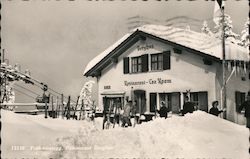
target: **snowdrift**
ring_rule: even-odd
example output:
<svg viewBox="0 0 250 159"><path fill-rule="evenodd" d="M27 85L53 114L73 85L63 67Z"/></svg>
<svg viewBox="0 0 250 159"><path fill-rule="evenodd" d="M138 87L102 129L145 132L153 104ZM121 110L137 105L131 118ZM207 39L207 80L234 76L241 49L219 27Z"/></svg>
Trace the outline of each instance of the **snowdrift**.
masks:
<svg viewBox="0 0 250 159"><path fill-rule="evenodd" d="M244 126L238 125L233 123L211 115L201 111L197 111L192 114L187 114L185 117L175 116L166 119L158 118L152 121L138 125L134 128L125 128L117 127L114 129L102 130L102 118L98 118L93 122L57 119L44 119L44 116L34 116L15 114L12 112L1 110L1 117L2 125L2 157L7 158L99 158L108 158L112 157L119 158L158 158L162 157L167 158L218 158L249 159L248 148L248 129Z"/></svg>

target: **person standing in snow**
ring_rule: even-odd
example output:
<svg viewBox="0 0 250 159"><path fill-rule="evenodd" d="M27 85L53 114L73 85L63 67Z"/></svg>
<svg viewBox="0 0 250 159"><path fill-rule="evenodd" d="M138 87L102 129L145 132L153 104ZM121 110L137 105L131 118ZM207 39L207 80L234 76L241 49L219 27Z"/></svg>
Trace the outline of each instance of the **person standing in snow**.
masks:
<svg viewBox="0 0 250 159"><path fill-rule="evenodd" d="M194 108L195 105L192 101L191 103L188 96L186 96L185 99L184 105L183 106L182 115L185 115L187 113L193 113L194 110L195 112L195 106Z"/></svg>
<svg viewBox="0 0 250 159"><path fill-rule="evenodd" d="M247 95L247 100L241 104L238 110L236 110L240 113L244 108L245 110L245 114L244 114L246 118L247 124L246 122L246 126L249 130L249 134L250 132L250 90ZM249 135L249 144L250 142L250 133ZM249 149L249 154L250 152L250 147Z"/></svg>
<svg viewBox="0 0 250 159"><path fill-rule="evenodd" d="M122 117L122 127L126 126L126 123L128 126L132 126L130 119L130 114L132 105L132 101L128 101L124 107L124 109Z"/></svg>
<svg viewBox="0 0 250 159"><path fill-rule="evenodd" d="M168 114L168 110L164 102L162 100L161 105L161 107L159 111L158 112L160 115L160 117L165 117L165 120L167 118Z"/></svg>
<svg viewBox="0 0 250 159"><path fill-rule="evenodd" d="M212 103L212 107L209 111L210 114L217 116L224 111L226 110L224 109L225 110L220 110L217 108L219 103L218 101L213 101Z"/></svg>
<svg viewBox="0 0 250 159"><path fill-rule="evenodd" d="M121 104L121 102L119 98L117 98L116 100L115 98L114 109L114 120L113 118L114 122L112 123L116 123L119 124L120 118Z"/></svg>

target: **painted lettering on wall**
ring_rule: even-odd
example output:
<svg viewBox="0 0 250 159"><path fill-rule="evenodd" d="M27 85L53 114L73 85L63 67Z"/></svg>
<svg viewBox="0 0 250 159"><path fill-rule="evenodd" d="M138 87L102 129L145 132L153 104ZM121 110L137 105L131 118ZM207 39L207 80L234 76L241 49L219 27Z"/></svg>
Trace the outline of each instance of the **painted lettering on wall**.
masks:
<svg viewBox="0 0 250 159"><path fill-rule="evenodd" d="M154 45L152 44L145 44L147 45L139 46L138 44L137 49L139 51L143 51L151 49L155 48L154 47Z"/></svg>
<svg viewBox="0 0 250 159"><path fill-rule="evenodd" d="M107 85L109 86L104 86L104 89L111 89L111 86Z"/></svg>
<svg viewBox="0 0 250 159"><path fill-rule="evenodd" d="M171 79L166 79L158 78L156 79L151 79L140 81L124 81L124 85L126 86L141 85L151 84L150 85L156 84L160 84L160 85L164 84L171 83Z"/></svg>

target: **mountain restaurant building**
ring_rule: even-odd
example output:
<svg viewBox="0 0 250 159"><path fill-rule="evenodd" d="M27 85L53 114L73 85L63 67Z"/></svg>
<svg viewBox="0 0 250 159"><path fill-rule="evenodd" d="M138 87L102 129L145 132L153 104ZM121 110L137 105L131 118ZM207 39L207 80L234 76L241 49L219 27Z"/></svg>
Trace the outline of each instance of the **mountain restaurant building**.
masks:
<svg viewBox="0 0 250 159"><path fill-rule="evenodd" d="M185 29L154 25L145 25L132 32L127 34L106 50L89 62L84 72L84 76L97 77L99 95L98 102L101 109L103 109L103 101L105 96L108 100L110 105L118 98L123 105L127 98L136 100L136 112L140 114L153 114L155 109L159 109L163 100L172 113L179 113L184 103L184 99L187 94L190 96L190 100L196 103L197 109L208 112L211 107L213 101L218 100L220 104L219 108L221 108L222 76L222 51L221 40L215 37ZM226 119L244 125L245 121L243 114L236 113L236 109L245 99L246 93L250 90L249 59L249 53L247 48L242 47L227 40L226 43L226 69L227 85L226 89L227 97L227 104Z"/></svg>

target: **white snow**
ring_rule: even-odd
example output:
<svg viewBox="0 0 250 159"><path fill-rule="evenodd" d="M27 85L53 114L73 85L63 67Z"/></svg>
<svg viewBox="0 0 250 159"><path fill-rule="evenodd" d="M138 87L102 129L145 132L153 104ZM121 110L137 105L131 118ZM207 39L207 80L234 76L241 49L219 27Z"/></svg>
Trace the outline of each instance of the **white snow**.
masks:
<svg viewBox="0 0 250 159"><path fill-rule="evenodd" d="M5 158L111 158L109 157L118 158L158 158L162 157L167 158L218 158L245 159L249 158L248 150L249 146L248 139L248 129L244 126L238 125L223 119L213 116L201 111L197 111L192 114L187 114L185 117L175 116L166 119L158 118L153 121L137 125L133 128L122 128L117 125L115 129L101 130L102 118L98 118L94 122L56 119L44 119L44 116L34 116L15 114L9 111L1 110L2 124L2 157ZM13 150L13 146L25 146L23 150Z"/></svg>
<svg viewBox="0 0 250 159"><path fill-rule="evenodd" d="M206 34L193 31L189 29L177 28L169 26L158 25L154 25L150 24L151 25L145 25L135 29L129 34L127 34L111 46L88 63L87 67L85 69L84 74L86 73L93 67L97 64L106 56L113 50L118 46L133 33L138 29L139 30L144 32L161 38L187 47L218 58L222 60L222 43L221 39L217 38L213 35L210 36ZM247 47L243 47L231 42L229 38L225 43L226 47L226 60L240 60L248 62L250 59L249 55L249 51Z"/></svg>

